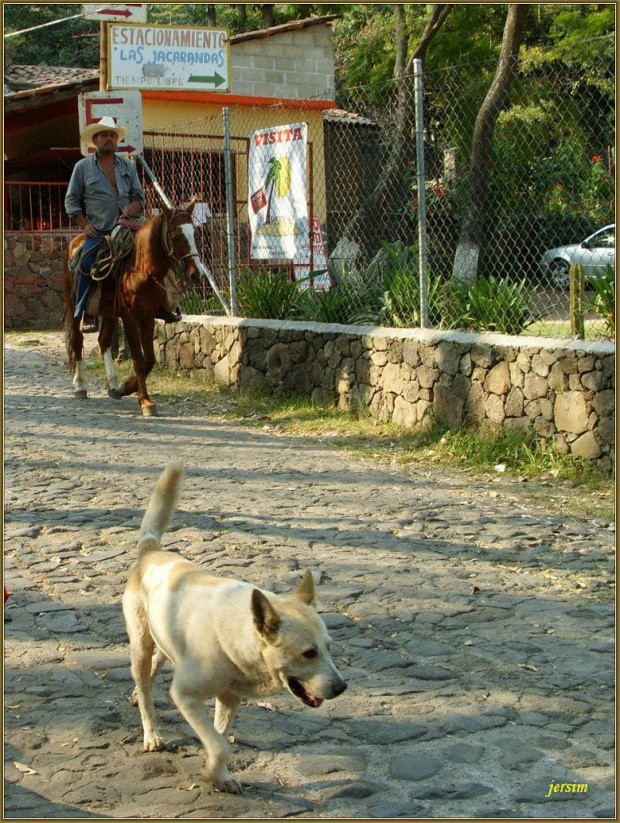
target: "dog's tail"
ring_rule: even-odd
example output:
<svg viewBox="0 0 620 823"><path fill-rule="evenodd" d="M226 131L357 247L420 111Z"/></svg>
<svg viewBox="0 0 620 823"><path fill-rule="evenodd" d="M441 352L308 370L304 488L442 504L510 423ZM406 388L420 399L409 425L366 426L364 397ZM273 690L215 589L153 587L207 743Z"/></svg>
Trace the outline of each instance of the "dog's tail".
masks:
<svg viewBox="0 0 620 823"><path fill-rule="evenodd" d="M183 463L174 461L169 463L161 475L156 485L141 525L138 540L138 556L142 555L149 551L159 549L162 536L170 524L175 511L179 495L183 470Z"/></svg>

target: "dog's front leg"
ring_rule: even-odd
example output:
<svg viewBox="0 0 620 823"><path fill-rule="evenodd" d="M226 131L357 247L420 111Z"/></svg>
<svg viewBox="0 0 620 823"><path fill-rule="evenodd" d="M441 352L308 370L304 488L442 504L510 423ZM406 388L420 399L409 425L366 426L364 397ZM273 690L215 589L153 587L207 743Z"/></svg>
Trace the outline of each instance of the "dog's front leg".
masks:
<svg viewBox="0 0 620 823"><path fill-rule="evenodd" d="M237 695L231 692L225 692L219 694L216 698L214 725L217 732L227 738L233 722L236 711L241 701Z"/></svg>
<svg viewBox="0 0 620 823"><path fill-rule="evenodd" d="M219 791L242 794L242 787L239 781L232 777L227 767L227 763L230 747L222 735L209 723L203 699L184 689L183 684L179 682L179 678L174 677L170 692L172 698L184 717L196 733L205 749L207 760L203 776L214 784Z"/></svg>

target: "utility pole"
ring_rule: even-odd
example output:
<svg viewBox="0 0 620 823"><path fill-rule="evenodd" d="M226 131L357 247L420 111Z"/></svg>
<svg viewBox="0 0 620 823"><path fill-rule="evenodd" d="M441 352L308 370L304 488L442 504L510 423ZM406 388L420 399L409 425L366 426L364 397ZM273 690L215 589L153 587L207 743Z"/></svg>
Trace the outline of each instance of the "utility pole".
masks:
<svg viewBox="0 0 620 823"><path fill-rule="evenodd" d="M108 59L107 54L107 24L101 20L100 25L100 61L99 84L99 91L106 91L107 81L107 63Z"/></svg>

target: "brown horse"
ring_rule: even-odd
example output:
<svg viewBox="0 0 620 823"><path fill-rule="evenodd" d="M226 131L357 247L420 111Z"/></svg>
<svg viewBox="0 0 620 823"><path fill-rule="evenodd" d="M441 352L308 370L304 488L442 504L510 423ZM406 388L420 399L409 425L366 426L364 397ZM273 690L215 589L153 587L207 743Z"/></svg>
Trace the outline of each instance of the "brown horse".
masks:
<svg viewBox="0 0 620 823"><path fill-rule="evenodd" d="M191 215L196 201L192 200L187 207L172 209L162 206L162 213L149 219L134 233L134 250L122 261L118 275L101 281L101 296L97 313L101 318L98 340L104 363L109 397L116 399L137 392L139 405L144 416L157 416L156 404L148 396L146 381L155 363L154 342L155 315L166 305L167 297L165 281L168 271L181 267L190 277L205 276L206 272L197 250L195 232ZM70 243L64 266L65 290L65 335L69 366L74 371L73 384L76 397L87 398L83 369L83 334L80 328L80 318L73 318L76 296L75 280L68 263L76 249L84 242L85 234L79 234ZM134 373L120 386L116 373L111 348L119 317L122 321L133 364Z"/></svg>

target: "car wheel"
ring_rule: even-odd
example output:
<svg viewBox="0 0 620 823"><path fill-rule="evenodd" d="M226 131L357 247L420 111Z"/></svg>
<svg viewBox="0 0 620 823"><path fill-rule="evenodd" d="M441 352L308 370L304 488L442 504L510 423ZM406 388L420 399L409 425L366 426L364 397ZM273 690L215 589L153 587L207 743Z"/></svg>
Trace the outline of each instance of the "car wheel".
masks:
<svg viewBox="0 0 620 823"><path fill-rule="evenodd" d="M569 264L565 261L560 259L556 259L549 265L549 276L552 284L557 288L566 289L569 285Z"/></svg>

